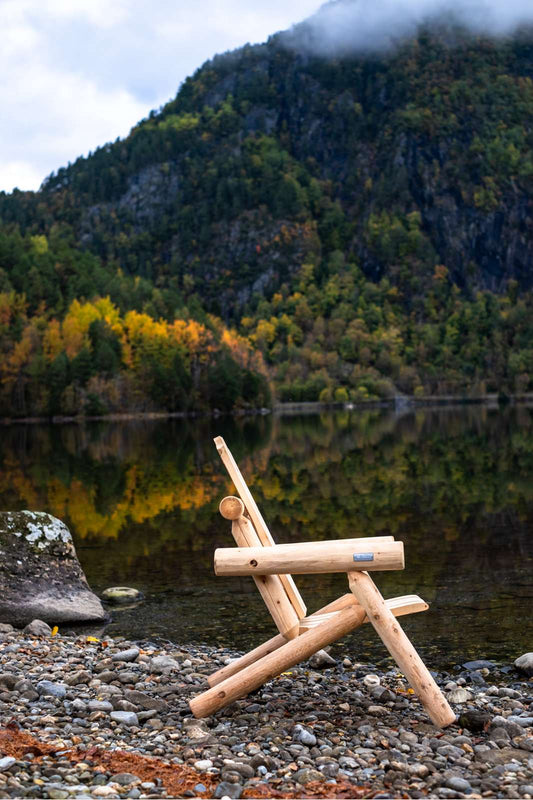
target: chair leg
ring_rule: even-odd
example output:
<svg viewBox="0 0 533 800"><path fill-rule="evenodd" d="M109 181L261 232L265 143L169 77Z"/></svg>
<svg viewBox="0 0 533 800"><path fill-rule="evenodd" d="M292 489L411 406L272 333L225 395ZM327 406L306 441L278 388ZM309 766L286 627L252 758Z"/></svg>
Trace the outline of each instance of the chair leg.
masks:
<svg viewBox="0 0 533 800"><path fill-rule="evenodd" d="M287 642L287 638L281 635L277 635L248 653L233 661L229 664L210 675L207 680L210 687L215 686L223 680L241 671L253 663L257 662L264 656L280 648ZM327 613L336 612L346 607L356 605L357 602L353 594L349 593L338 598L319 610L310 615L310 618Z"/></svg>
<svg viewBox="0 0 533 800"><path fill-rule="evenodd" d="M353 605L343 609L331 619L293 639L271 653L191 700L189 705L195 717L204 717L214 713L225 706L254 690L269 680L309 657L317 651L334 642L362 624L365 618L365 612L360 605Z"/></svg>
<svg viewBox="0 0 533 800"><path fill-rule="evenodd" d="M207 679L209 686L212 687L220 683L227 678L236 674L262 658L278 649L287 643L287 639L283 635L279 634L263 643L251 651L233 661L210 675Z"/></svg>
<svg viewBox="0 0 533 800"><path fill-rule="evenodd" d="M283 646L287 640L283 635L279 634L258 646L258 647L211 674L207 679L208 684L212 687L256 662L265 656ZM409 595L386 600L387 605L395 616L414 613L427 610L428 606L422 599L415 595ZM312 626L305 624L312 622L313 618L339 611L346 607L359 605L353 593L347 593L300 621L300 635ZM368 618L365 614L364 623L369 623ZM317 621L315 627L320 623Z"/></svg>
<svg viewBox="0 0 533 800"><path fill-rule="evenodd" d="M454 723L456 716L413 646L384 600L368 573L364 572L352 572L348 574L350 587L361 606L365 609L367 616L389 651L415 691L434 724L440 728Z"/></svg>

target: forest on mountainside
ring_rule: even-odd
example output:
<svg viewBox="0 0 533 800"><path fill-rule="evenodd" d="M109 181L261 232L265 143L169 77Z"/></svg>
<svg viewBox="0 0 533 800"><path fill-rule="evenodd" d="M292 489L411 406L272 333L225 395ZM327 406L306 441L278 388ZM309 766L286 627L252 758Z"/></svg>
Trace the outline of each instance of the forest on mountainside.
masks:
<svg viewBox="0 0 533 800"><path fill-rule="evenodd" d="M397 395L523 393L533 389L533 216L533 36L528 31L509 39L492 40L435 24L388 54L324 59L295 51L283 34L211 60L185 81L174 99L134 127L127 138L105 146L50 175L38 192L0 193L0 415L15 416L123 411L254 408L270 403L270 391L279 400L361 401Z"/></svg>

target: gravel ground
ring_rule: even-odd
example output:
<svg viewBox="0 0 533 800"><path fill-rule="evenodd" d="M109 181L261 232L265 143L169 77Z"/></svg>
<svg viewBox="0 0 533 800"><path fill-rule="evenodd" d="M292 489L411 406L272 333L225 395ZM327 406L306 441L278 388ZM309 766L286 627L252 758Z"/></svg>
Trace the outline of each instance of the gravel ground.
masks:
<svg viewBox="0 0 533 800"><path fill-rule="evenodd" d="M206 687L206 676L239 654L228 649L145 641L137 642L55 634L43 623L33 623L20 632L0 624L0 797L71 798L263 797L422 798L533 797L533 681L510 666L476 661L435 676L459 717L456 724L443 731L433 726L397 669L352 663L349 659L307 661L207 720L193 719L187 701Z"/></svg>

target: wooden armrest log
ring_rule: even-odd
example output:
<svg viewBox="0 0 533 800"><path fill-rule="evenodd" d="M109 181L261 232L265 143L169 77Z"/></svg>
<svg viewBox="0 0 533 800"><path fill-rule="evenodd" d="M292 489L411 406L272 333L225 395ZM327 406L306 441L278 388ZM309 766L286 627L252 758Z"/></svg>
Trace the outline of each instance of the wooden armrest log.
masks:
<svg viewBox="0 0 533 800"><path fill-rule="evenodd" d="M370 576L364 572L352 572L349 576L350 587L358 601L365 610L369 619L389 651L413 688L434 724L440 728L452 724L455 720L455 715L442 693L412 644L395 618L392 610L388 608L386 603Z"/></svg>
<svg viewBox="0 0 533 800"><path fill-rule="evenodd" d="M357 570L395 570L404 568L403 542L385 541L378 537L366 539L353 539L271 546L267 548L259 547L247 548L219 548L214 552L215 574L231 576L278 574L288 573L299 574L346 572Z"/></svg>
<svg viewBox="0 0 533 800"><path fill-rule="evenodd" d="M273 546L274 541L249 489L231 453L227 447L222 437L215 437L214 442L221 459L249 515L255 530L263 546ZM287 575L281 575L281 580L285 590L296 613L299 618L304 618L308 610L291 576Z"/></svg>

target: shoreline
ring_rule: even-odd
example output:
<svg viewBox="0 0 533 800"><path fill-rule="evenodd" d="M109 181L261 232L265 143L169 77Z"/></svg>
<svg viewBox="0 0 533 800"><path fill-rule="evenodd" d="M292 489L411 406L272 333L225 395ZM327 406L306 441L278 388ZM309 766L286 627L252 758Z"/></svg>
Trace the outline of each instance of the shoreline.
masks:
<svg viewBox="0 0 533 800"><path fill-rule="evenodd" d="M336 411L351 411L373 409L390 409L400 413L420 408L455 407L474 405L496 408L507 405L533 405L533 393L501 396L495 393L476 396L453 395L431 396L413 396L401 395L391 398L354 402L295 402L275 403L271 408L244 409L226 413L215 409L204 411L174 412L155 411L143 412L121 412L92 416L85 415L69 416L65 415L22 417L0 417L0 425L6 426L22 424L84 424L90 422L154 421L172 419L179 419L183 420L205 418L260 416L270 415L285 416L303 414L312 414Z"/></svg>
<svg viewBox="0 0 533 800"><path fill-rule="evenodd" d="M326 666L305 662L204 721L192 718L187 702L206 687L206 675L240 654L228 648L103 638L80 635L37 636L0 626L0 797L85 798L253 797L436 798L533 797L533 682L510 666L486 661L469 663L435 675L459 719L443 731L435 728L395 667L354 663L343 657Z"/></svg>

